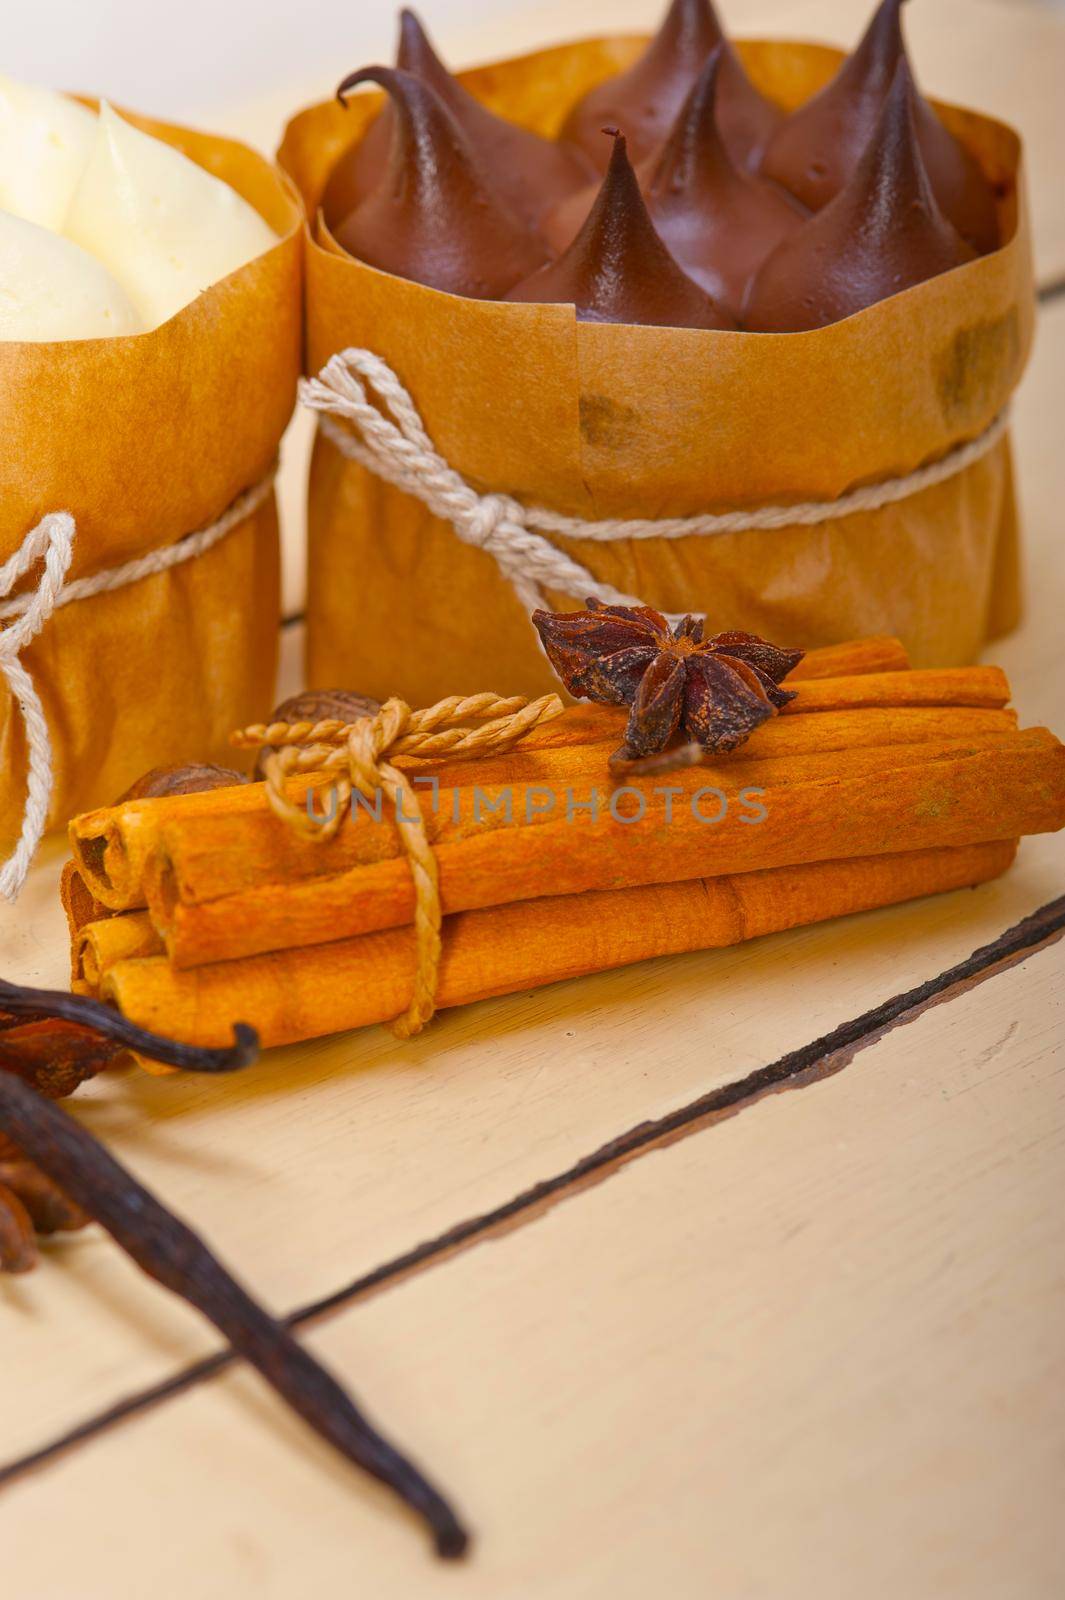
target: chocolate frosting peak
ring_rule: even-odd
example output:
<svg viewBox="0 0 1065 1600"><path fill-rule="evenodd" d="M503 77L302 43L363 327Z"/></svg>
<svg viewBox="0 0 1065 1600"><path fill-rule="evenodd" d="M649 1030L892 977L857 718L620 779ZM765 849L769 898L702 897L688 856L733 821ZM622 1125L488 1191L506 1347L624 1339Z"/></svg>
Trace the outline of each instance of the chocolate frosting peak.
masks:
<svg viewBox="0 0 1065 1600"><path fill-rule="evenodd" d="M781 112L753 86L736 51L725 37L710 0L674 0L656 36L634 67L591 90L569 115L560 136L575 145L602 170L607 160L599 136L604 125L620 125L629 137L631 157L638 164L652 156L666 138L709 54L719 48L722 54L716 113L726 146L737 165L755 166L775 129L783 120Z"/></svg>
<svg viewBox="0 0 1065 1600"><path fill-rule="evenodd" d="M769 184L736 168L719 130L714 111L725 62L723 47L717 47L697 79L657 160L641 173L651 219L660 236L686 273L737 316L753 275L774 248L801 227L804 216L798 205Z"/></svg>
<svg viewBox="0 0 1065 1600"><path fill-rule="evenodd" d="M401 11L397 66L421 79L434 90L476 148L483 166L490 172L496 188L512 208L534 226L565 197L588 182L594 170L585 156L495 115L464 88L440 60L420 20L411 9ZM389 160L395 112L389 103L373 121L358 144L341 156L326 188L322 203L327 222L334 227L377 184ZM357 73L343 81L338 90L341 99L357 78Z"/></svg>
<svg viewBox="0 0 1065 1600"><path fill-rule="evenodd" d="M627 153L626 138L611 129L613 150L603 185L586 222L564 255L514 288L505 298L524 302L573 304L581 320L679 327L721 329L734 327L733 319L681 270L654 229Z"/></svg>
<svg viewBox="0 0 1065 1600"><path fill-rule="evenodd" d="M661 26L645 52L629 70L592 89L572 111L563 128L561 137L580 148L602 171L609 160L599 137L604 126L622 126L629 138L634 162L647 158L664 139L708 54L722 42L723 32L710 0L673 0Z"/></svg>
<svg viewBox="0 0 1065 1600"><path fill-rule="evenodd" d="M761 166L762 174L785 187L811 209L817 210L834 198L854 172L871 137L900 61L908 61L901 25L902 0L882 0L859 43L826 87L788 118L769 141ZM979 250L990 250L1000 242L992 188L974 159L942 122L927 102L915 89L913 110L917 135L932 186L942 209L963 235Z"/></svg>
<svg viewBox="0 0 1065 1600"><path fill-rule="evenodd" d="M898 60L906 53L901 24L901 9L906 0L881 0L856 48L843 64L837 76L857 94L867 93L875 96L879 105L890 90Z"/></svg>
<svg viewBox="0 0 1065 1600"><path fill-rule="evenodd" d="M716 120L715 105L722 53L720 45L711 54L686 99L654 165L650 193L657 198L683 194L696 203L704 199L713 199L735 176L735 169L722 140Z"/></svg>
<svg viewBox="0 0 1065 1600"><path fill-rule="evenodd" d="M364 82L378 83L390 94L394 117L389 160L376 186L333 231L340 245L371 266L448 292L479 298L499 298L505 290L549 259L544 240L509 208L470 140L438 94L424 80L397 68L369 67L347 79L349 88Z"/></svg>
<svg viewBox="0 0 1065 1600"><path fill-rule="evenodd" d="M753 331L787 332L814 328L843 319L880 300L973 259L975 253L940 210L917 139L914 87L907 63L900 59L875 129L853 175L840 194L769 257L752 286L742 322Z"/></svg>
<svg viewBox="0 0 1065 1600"><path fill-rule="evenodd" d="M771 137L784 120L784 113L755 87L748 75L741 59L731 42L726 37L719 47L720 61L716 94L716 117L723 141L732 159L738 166L755 170Z"/></svg>

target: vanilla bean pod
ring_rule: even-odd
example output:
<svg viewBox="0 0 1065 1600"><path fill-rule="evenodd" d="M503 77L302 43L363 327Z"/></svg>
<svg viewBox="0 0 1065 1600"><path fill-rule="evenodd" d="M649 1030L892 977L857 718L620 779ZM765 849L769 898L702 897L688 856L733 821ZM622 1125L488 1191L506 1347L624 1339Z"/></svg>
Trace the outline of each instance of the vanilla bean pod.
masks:
<svg viewBox="0 0 1065 1600"><path fill-rule="evenodd" d="M95 1137L52 1102L43 1099L16 1077L0 1072L0 1130L31 1161L112 1235L121 1248L150 1276L200 1311L306 1422L345 1457L392 1489L431 1529L438 1555L454 1558L464 1554L469 1537L449 1505L413 1465L379 1435L332 1376L234 1280L201 1239L140 1184Z"/></svg>
<svg viewBox="0 0 1065 1600"><path fill-rule="evenodd" d="M152 1059L187 1071L207 1073L226 1073L239 1070L251 1064L258 1054L258 1037L254 1029L243 1023L234 1024L234 1045L224 1049L205 1049L184 1044L135 1026L110 1006L88 997L64 992L21 987L0 978L0 1015L17 1016L27 1020L58 1020L80 1025L121 1047L136 1051Z"/></svg>

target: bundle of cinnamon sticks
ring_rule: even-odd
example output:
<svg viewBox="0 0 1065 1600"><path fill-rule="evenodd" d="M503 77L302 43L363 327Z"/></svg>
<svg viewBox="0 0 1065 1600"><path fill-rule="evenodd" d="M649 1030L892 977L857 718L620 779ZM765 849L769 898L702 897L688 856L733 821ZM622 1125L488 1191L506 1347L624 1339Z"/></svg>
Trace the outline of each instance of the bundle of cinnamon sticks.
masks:
<svg viewBox="0 0 1065 1600"><path fill-rule="evenodd" d="M507 754L466 761L396 759L419 786L445 914L437 1005L450 1006L666 954L727 945L762 934L989 880L1009 868L1020 837L1065 825L1065 749L1047 729L1019 730L1005 677L997 667L912 671L897 640L872 639L811 652L787 681L797 697L738 751L665 776L618 779L607 768L625 719L624 707L578 706L536 729ZM64 895L71 923L74 987L107 998L134 1021L204 1046L226 1043L234 1017L251 1022L269 1046L390 1019L402 1012L412 993L414 889L393 817L362 797L326 843L296 832L271 810L264 784L128 802L75 818ZM331 800L328 774L290 779L290 796L326 814Z"/></svg>

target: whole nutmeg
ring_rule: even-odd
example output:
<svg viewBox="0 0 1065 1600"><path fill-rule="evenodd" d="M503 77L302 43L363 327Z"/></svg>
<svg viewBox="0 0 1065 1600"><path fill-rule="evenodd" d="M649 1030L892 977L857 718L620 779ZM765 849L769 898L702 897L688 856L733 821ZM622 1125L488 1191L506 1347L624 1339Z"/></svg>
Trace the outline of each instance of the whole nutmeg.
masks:
<svg viewBox="0 0 1065 1600"><path fill-rule="evenodd" d="M208 791L249 783L249 777L236 771L211 764L192 763L158 767L149 770L118 798L116 804L139 799L150 799Z"/></svg>
<svg viewBox="0 0 1065 1600"><path fill-rule="evenodd" d="M352 723L364 717L377 715L381 708L381 703L373 698L340 688L329 688L303 691L285 700L273 710L268 720L271 723L287 723L333 721ZM256 778L263 778L263 760L271 747L262 747L256 764L255 773Z"/></svg>

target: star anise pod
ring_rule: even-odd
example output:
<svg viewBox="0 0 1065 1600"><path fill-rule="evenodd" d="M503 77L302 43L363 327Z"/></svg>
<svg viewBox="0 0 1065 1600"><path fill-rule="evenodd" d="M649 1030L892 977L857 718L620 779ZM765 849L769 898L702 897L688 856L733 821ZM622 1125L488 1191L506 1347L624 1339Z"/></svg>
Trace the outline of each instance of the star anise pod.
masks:
<svg viewBox="0 0 1065 1600"><path fill-rule="evenodd" d="M555 614L537 610L532 617L550 661L570 693L576 697L631 707L623 745L613 760L620 762L640 761L664 751L678 733L705 752L720 753L735 750L761 724L795 696L778 686L805 654L801 650L780 648L750 633L729 630L704 640L702 620L687 615L673 629L664 615L649 607L608 606L589 598L584 612Z"/></svg>

